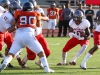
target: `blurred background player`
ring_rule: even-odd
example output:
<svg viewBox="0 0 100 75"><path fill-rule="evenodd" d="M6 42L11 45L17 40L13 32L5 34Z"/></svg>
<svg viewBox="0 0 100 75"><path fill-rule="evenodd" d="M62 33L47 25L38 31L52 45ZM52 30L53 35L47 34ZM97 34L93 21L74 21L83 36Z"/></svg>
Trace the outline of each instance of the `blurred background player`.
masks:
<svg viewBox="0 0 100 75"><path fill-rule="evenodd" d="M77 10L76 10L73 15L73 19L71 19L69 23L70 29L69 35L71 38L71 40L70 38L64 47L62 51L62 62L61 62L56 65L66 65L66 59L68 51L75 47L76 45L80 44L81 45L81 49L79 50L75 56L69 63L72 65L76 65L76 61L81 54L85 51L89 43L90 33L89 29L90 25L89 21L85 19L83 19L83 13L81 11ZM84 35L81 35L81 31L83 33L84 31ZM75 43L73 43L74 40Z"/></svg>
<svg viewBox="0 0 100 75"><path fill-rule="evenodd" d="M82 4L78 4L78 8L75 10L80 10L83 14L84 15L85 14Z"/></svg>
<svg viewBox="0 0 100 75"><path fill-rule="evenodd" d="M88 8L85 12L86 19L90 22L90 25L91 37L93 37L93 31L94 31L93 27L93 25L94 27L93 22L94 10L92 9L92 5L88 5Z"/></svg>
<svg viewBox="0 0 100 75"><path fill-rule="evenodd" d="M65 8L62 12L63 25L63 37L67 37L66 36L69 32L69 21L72 19L73 15L73 9L70 8L70 4L68 3L66 3L65 6Z"/></svg>
<svg viewBox="0 0 100 75"><path fill-rule="evenodd" d="M21 50L21 48L27 47L31 50L38 55L44 67L44 71L48 73L50 72L54 72L54 70L50 69L47 61L42 47L36 39L34 33L34 28L37 27L35 26L40 27L41 23L41 15L33 11L33 7L34 8L32 3L30 2L25 2L23 5L22 10L16 10L14 16L15 18L16 19L12 21L14 22L11 27L11 25L10 24L10 28L13 28L13 25L16 30L16 26L15 26L16 22L18 22L17 23L18 30L17 28L13 44L12 45L8 54L8 56L6 56L1 66L0 67L0 71L4 70L9 62L11 62L11 61L16 54ZM24 19L28 19L27 21ZM16 20L16 21L15 23L15 20ZM19 38L20 36L20 40Z"/></svg>
<svg viewBox="0 0 100 75"><path fill-rule="evenodd" d="M62 13L65 8L65 4L63 4L62 6L61 4L61 9L59 11L59 23L58 27L59 29L58 33L58 37L61 37L62 31L62 29L64 33L64 29L63 20Z"/></svg>
<svg viewBox="0 0 100 75"><path fill-rule="evenodd" d="M55 3L52 3L50 6L50 8L47 8L47 16L49 17L48 26L46 38L47 36L48 38L50 29L52 29L52 37L54 37L55 26L56 26L59 19L58 20L59 16L59 9L57 8Z"/></svg>
<svg viewBox="0 0 100 75"><path fill-rule="evenodd" d="M100 23L100 7L99 5L99 9L96 13L96 20L98 26Z"/></svg>

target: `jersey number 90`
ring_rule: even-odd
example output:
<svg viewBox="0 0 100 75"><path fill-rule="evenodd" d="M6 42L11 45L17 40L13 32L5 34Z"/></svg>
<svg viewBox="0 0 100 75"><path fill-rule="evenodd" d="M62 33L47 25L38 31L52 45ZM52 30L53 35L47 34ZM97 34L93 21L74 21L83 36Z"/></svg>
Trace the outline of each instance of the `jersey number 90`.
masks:
<svg viewBox="0 0 100 75"><path fill-rule="evenodd" d="M26 25L27 24L31 25L35 25L36 21L35 23L36 20L36 17L32 16L27 17L29 16L20 16L20 25Z"/></svg>

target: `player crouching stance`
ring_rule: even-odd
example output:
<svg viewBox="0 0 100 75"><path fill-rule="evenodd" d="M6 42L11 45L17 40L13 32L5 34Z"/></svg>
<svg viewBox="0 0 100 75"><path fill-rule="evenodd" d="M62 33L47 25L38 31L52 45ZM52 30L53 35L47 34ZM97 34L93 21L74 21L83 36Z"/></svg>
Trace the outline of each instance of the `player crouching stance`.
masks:
<svg viewBox="0 0 100 75"><path fill-rule="evenodd" d="M41 18L40 14L37 13L33 11L33 7L32 3L28 2L25 2L22 8L22 10L20 9L21 10L16 10L14 14L15 19L17 24L18 30L17 28L13 44L12 45L8 54L8 56L6 56L1 66L0 67L0 71L4 70L9 62L11 62L11 61L16 54L21 50L21 48L27 47L31 50L38 55L44 67L44 71L48 73L50 72L54 72L55 71L50 69L45 55L43 49L40 44L36 39L34 33L34 29L36 26L39 27L41 23L41 21L40 23ZM12 25L15 25L13 21Z"/></svg>
<svg viewBox="0 0 100 75"><path fill-rule="evenodd" d="M73 19L70 20L69 25L70 27L70 31L69 35L71 38L66 44L62 51L62 62L57 64L58 65L66 65L66 58L68 51L72 49L74 47L79 44L81 45L81 48L77 53L73 59L73 61L72 59L69 63L72 65L76 65L76 61L79 56L85 51L89 43L90 34L90 30L89 29L90 25L89 21L85 20L87 19L82 19L83 15L84 14L80 11L78 10L76 11L75 11L73 15Z"/></svg>

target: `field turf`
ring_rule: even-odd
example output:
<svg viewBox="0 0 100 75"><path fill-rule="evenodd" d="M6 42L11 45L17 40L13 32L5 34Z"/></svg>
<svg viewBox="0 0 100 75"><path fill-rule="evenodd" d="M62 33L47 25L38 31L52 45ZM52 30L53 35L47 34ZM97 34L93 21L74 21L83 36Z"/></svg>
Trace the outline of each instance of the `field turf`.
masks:
<svg viewBox="0 0 100 75"><path fill-rule="evenodd" d="M56 37L52 38L53 37L49 37L47 38L46 38L48 42L51 52L51 54L48 58L48 61L51 68L55 70L55 73L44 73L44 70L39 68L36 64L35 66L35 62L38 58L38 56L35 60L31 61L28 61L26 65L27 65L28 68L24 68L26 69L20 67L18 64L16 59L14 58L11 63L14 65L14 68L6 68L3 72L2 70L2 74L1 72L0 75L100 75L100 52L99 50L94 54L92 58L89 59L87 63L87 68L89 69L85 70L84 70L80 68L80 64L84 57L91 47L93 47L93 38L90 39L90 43L86 51L80 56L76 62L77 63L76 66L67 65L65 66L57 66L55 65L59 62L61 62L61 55L62 49L67 41L70 39L66 37L59 37L61 38ZM69 62L75 55L77 51L81 48L79 44L78 46L77 46L69 51L67 59L67 62ZM23 58L26 53L25 49L24 49L21 54L21 58ZM2 53L4 53L4 50L2 50ZM3 59L1 58L0 58L1 61ZM74 41L73 42L74 44Z"/></svg>

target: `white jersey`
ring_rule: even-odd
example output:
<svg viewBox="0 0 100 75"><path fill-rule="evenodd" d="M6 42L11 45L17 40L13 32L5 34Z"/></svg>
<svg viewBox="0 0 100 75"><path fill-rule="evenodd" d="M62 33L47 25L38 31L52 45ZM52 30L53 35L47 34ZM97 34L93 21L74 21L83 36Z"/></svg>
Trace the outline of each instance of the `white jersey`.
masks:
<svg viewBox="0 0 100 75"><path fill-rule="evenodd" d="M96 27L95 31L100 32L100 24Z"/></svg>
<svg viewBox="0 0 100 75"><path fill-rule="evenodd" d="M83 18L82 22L78 25L77 26L72 18L69 23L69 26L72 27L75 33L84 31L87 27L90 27L90 24L88 20L84 19Z"/></svg>
<svg viewBox="0 0 100 75"><path fill-rule="evenodd" d="M14 18L12 14L8 11L4 13L0 18L0 31L3 33L5 33L10 26L11 28L11 22Z"/></svg>
<svg viewBox="0 0 100 75"><path fill-rule="evenodd" d="M42 31L41 27L37 27L35 28L36 32L35 30L35 36L40 35L38 34L42 33ZM35 10L36 12L44 14L44 12L42 8L37 9L39 10Z"/></svg>
<svg viewBox="0 0 100 75"><path fill-rule="evenodd" d="M39 10L35 10L36 12L44 14L44 12L42 8L37 9Z"/></svg>
<svg viewBox="0 0 100 75"><path fill-rule="evenodd" d="M4 12L5 11L6 11L1 5L0 8L0 18L1 16Z"/></svg>

